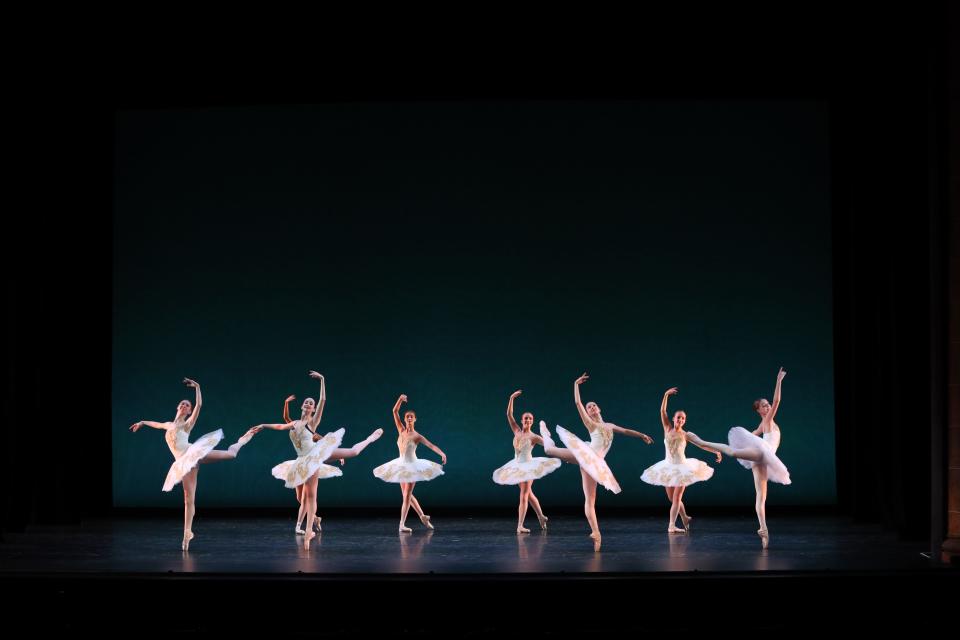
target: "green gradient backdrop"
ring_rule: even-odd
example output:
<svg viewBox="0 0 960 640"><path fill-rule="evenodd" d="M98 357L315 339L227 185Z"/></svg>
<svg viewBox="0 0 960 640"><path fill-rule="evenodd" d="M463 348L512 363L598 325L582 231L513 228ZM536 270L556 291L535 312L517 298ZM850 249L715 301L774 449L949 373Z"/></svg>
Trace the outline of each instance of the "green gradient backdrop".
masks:
<svg viewBox="0 0 960 640"><path fill-rule="evenodd" d="M227 445L253 424L279 420L285 395L317 396L309 368L326 374L329 395L321 431L347 427L347 446L381 425L386 436L344 466L344 477L320 482L321 505L397 506L401 491L372 477L372 468L397 455L390 410L398 394L407 393L421 431L448 453L447 475L416 488L423 505L515 505L517 489L493 484L490 473L513 456L504 411L510 391L524 389L516 408L587 437L572 401L572 380L587 370L583 398L598 401L606 419L654 435L654 445L618 436L607 459L624 490L618 497L602 491L599 504L663 505L663 490L640 482L642 470L664 457L658 407L664 388L681 388L670 407L686 409L689 429L708 439L724 439L730 425L756 426L751 401L771 394L778 365L788 369L779 421L783 430L782 455L795 484L771 487L771 499L782 504L833 504L835 497L828 133L825 106L814 103L526 103L402 103L121 112L116 125L113 369L113 488L115 506L179 506L183 495L159 491L172 458L158 430L127 431L135 419L170 420L180 399L193 396L179 381L186 375L201 382L205 403L193 438L222 426ZM295 456L286 433L263 432L234 461L202 466L197 501L206 506L290 506L293 494L269 474L272 465ZM751 504L753 487L750 473L726 458L712 479L688 490L689 504ZM534 486L544 506L582 504L579 470L568 464ZM709 455L691 446L687 452L716 466Z"/></svg>

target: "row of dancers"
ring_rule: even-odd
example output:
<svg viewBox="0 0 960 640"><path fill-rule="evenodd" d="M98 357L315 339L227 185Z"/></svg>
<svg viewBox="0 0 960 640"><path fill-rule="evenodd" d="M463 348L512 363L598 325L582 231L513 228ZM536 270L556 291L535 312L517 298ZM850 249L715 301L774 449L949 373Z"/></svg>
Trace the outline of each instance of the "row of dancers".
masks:
<svg viewBox="0 0 960 640"><path fill-rule="evenodd" d="M289 406L296 396L291 395L284 401L283 422L255 425L226 450L214 449L224 436L222 428L189 442L203 402L199 383L185 378L184 383L195 390L195 403L182 399L172 422L138 421L129 427L134 433L144 426L164 430L166 441L175 459L163 485L164 492L181 482L184 494L184 526L181 550L187 551L194 534L192 530L199 464L235 459L241 448L263 429L287 431L297 456L272 468L272 475L294 490L299 506L295 532L304 536L304 549L321 529L321 517L317 515L317 489L319 480L343 475L341 470L331 464L355 457L384 433L379 428L350 448L341 447L344 428L321 435L318 430L326 400L325 378L313 370L309 376L320 381L320 400L304 399L299 420L290 419ZM513 434L514 459L492 472L494 483L520 486L517 535L531 532L524 525L528 507L533 506L541 528L546 531L549 521L533 491L533 483L556 470L564 462L580 466L585 513L595 550L600 551L601 539L595 505L598 484L617 494L622 490L605 459L616 433L653 442L649 435L605 421L596 402L581 402L580 387L590 377L585 373L574 381L574 402L590 437L587 443L559 425L555 430L564 447L557 447L545 422L539 421L540 435L533 434L534 414L524 411L519 425L514 418L514 405L522 390L511 393L507 406L507 422ZM664 393L660 409L666 457L644 471L640 479L649 484L664 487L670 506L667 531L671 534L689 533L692 521L682 500L686 487L712 477L714 469L702 461L684 456L687 442L715 455L718 464L725 453L753 472L756 496L755 508L760 527L757 532L764 550L770 544L765 512L768 481L790 485L789 471L776 454L782 433L774 419L780 406L782 381L786 373L779 369L772 403L763 397L752 403L761 423L751 432L741 427L730 428L727 443L707 442L685 429L687 414L678 409L668 418L668 400L679 392L675 386ZM406 520L411 506L427 529L435 528L413 493L416 483L440 477L447 460L446 454L415 429L416 413L408 409L400 420L400 407L409 400L402 393L391 410L398 433L398 457L373 469L374 476L386 482L400 484L402 495L399 533L410 533ZM422 444L440 456L440 464L416 457L416 447ZM532 457L533 446L542 446L547 457Z"/></svg>

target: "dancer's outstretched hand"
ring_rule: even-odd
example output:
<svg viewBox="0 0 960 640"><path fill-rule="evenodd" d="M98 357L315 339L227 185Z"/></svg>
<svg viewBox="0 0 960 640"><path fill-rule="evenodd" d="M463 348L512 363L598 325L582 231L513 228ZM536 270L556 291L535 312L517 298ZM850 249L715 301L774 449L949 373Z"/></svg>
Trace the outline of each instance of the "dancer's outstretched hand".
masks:
<svg viewBox="0 0 960 640"><path fill-rule="evenodd" d="M129 428L132 432L136 432L142 427L142 423L140 422L136 422Z"/></svg>
<svg viewBox="0 0 960 640"><path fill-rule="evenodd" d="M782 366L780 367L777 378L779 382L781 380L785 377L786 373Z"/></svg>
<svg viewBox="0 0 960 640"><path fill-rule="evenodd" d="M183 383L187 386L191 388L198 388L199 384L195 381L191 379L187 378L183 378Z"/></svg>
<svg viewBox="0 0 960 640"><path fill-rule="evenodd" d="M323 375L315 371L311 371L310 370L309 375L311 378L323 380Z"/></svg>
<svg viewBox="0 0 960 640"><path fill-rule="evenodd" d="M511 400L512 399L516 399L515 398L522 394L522 390L518 390L514 392L510 395Z"/></svg>
<svg viewBox="0 0 960 640"><path fill-rule="evenodd" d="M576 379L575 384L580 385L585 381L590 378L589 377L585 371L581 376Z"/></svg>
<svg viewBox="0 0 960 640"><path fill-rule="evenodd" d="M722 461L722 456L721 452L717 451L716 454L716 462L719 463Z"/></svg>
<svg viewBox="0 0 960 640"><path fill-rule="evenodd" d="M676 387L672 387L665 392L665 395L674 395L678 394L678 388Z"/></svg>
<svg viewBox="0 0 960 640"><path fill-rule="evenodd" d="M295 395L291 395L286 398L285 403L291 402L295 400Z"/></svg>
<svg viewBox="0 0 960 640"><path fill-rule="evenodd" d="M653 443L653 439L649 436L646 434L641 433L641 439L647 444L651 444Z"/></svg>

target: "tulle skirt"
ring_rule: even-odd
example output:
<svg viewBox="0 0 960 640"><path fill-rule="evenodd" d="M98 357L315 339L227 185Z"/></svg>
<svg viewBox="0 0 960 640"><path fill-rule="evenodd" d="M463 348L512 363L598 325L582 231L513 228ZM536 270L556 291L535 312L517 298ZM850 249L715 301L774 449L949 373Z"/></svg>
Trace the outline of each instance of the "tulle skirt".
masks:
<svg viewBox="0 0 960 640"><path fill-rule="evenodd" d="M675 486L687 486L711 478L714 472L713 468L698 459L689 458L680 463L673 463L667 460L663 460L646 469L640 479L649 484L668 487Z"/></svg>
<svg viewBox="0 0 960 640"><path fill-rule="evenodd" d="M762 464L766 467L768 480L786 485L792 484L788 469L776 454L774 449L767 441L740 427L732 427L728 433L728 441L730 446L735 449L756 448L762 450L762 461L755 464ZM755 463L748 460L738 460L746 469L752 469Z"/></svg>
<svg viewBox="0 0 960 640"><path fill-rule="evenodd" d="M395 483L408 483L428 481L444 474L442 466L432 461L416 458L411 461L407 461L399 457L377 467L373 471L374 476L386 482Z"/></svg>
<svg viewBox="0 0 960 640"><path fill-rule="evenodd" d="M171 491L176 484L199 463L201 459L214 449L224 436L222 429L217 429L216 431L205 434L192 444L188 448L171 466L166 477L162 491L167 492Z"/></svg>
<svg viewBox="0 0 960 640"><path fill-rule="evenodd" d="M580 467L598 483L616 494L621 492L620 486L606 462L590 445L580 440L577 436L560 426L556 427L558 436L567 448L575 457Z"/></svg>
<svg viewBox="0 0 960 640"><path fill-rule="evenodd" d="M492 476L495 483L503 485L514 485L524 482L539 479L551 473L561 466L562 462L556 458L534 457L527 461L512 460L494 471Z"/></svg>
<svg viewBox="0 0 960 640"><path fill-rule="evenodd" d="M316 473L320 479L342 476L342 471L338 468L324 463L335 449L339 446L346 430L342 428L336 431L328 433L313 445L307 453L293 460L288 460L273 467L271 472L274 477L285 481L285 487L294 488L303 484Z"/></svg>

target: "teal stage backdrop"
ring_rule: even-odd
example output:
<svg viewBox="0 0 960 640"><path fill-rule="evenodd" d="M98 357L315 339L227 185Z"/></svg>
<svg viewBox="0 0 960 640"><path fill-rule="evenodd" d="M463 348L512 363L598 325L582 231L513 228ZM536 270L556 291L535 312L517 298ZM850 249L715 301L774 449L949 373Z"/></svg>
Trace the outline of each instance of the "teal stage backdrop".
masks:
<svg viewBox="0 0 960 640"><path fill-rule="evenodd" d="M778 366L787 370L778 422L784 431L779 454L792 471L792 486L771 485L771 502L796 505L834 504L835 473L829 160L826 107L808 102L530 102L338 103L310 106L120 111L116 120L112 421L114 506L181 506L182 491L160 492L172 457L159 430L128 431L134 420L171 420L179 400L194 396L180 381L187 376L200 382L205 403L191 439L220 427L227 433L222 449L254 424L279 421L285 396L317 397L318 385L306 373L315 368L327 378L328 399L320 431L345 427L347 446L383 426L385 436L343 467L343 477L320 481L319 503L326 506L398 506L401 491L372 477L372 468L398 455L390 410L399 393L407 393L420 430L449 455L444 477L416 486L424 507L516 505L517 489L493 484L491 472L513 456L505 411L509 393L523 389L515 409L588 437L573 404L573 380L586 370L583 400L598 402L606 420L653 435L654 445L618 435L607 458L624 491L616 497L601 489L598 505L666 505L663 489L640 482L642 470L665 456L658 411L664 389L680 387L670 406L688 411L688 429L709 440L724 440L731 425L757 426L752 401L772 395ZM264 431L243 448L237 460L201 466L197 499L202 506L291 506L293 494L269 474L272 466L295 455L286 434ZM691 444L686 452L717 468L713 479L688 489L687 504L753 504L753 476L731 459L720 463ZM533 486L544 507L582 504L579 470L567 464ZM419 456L438 459L423 446Z"/></svg>

